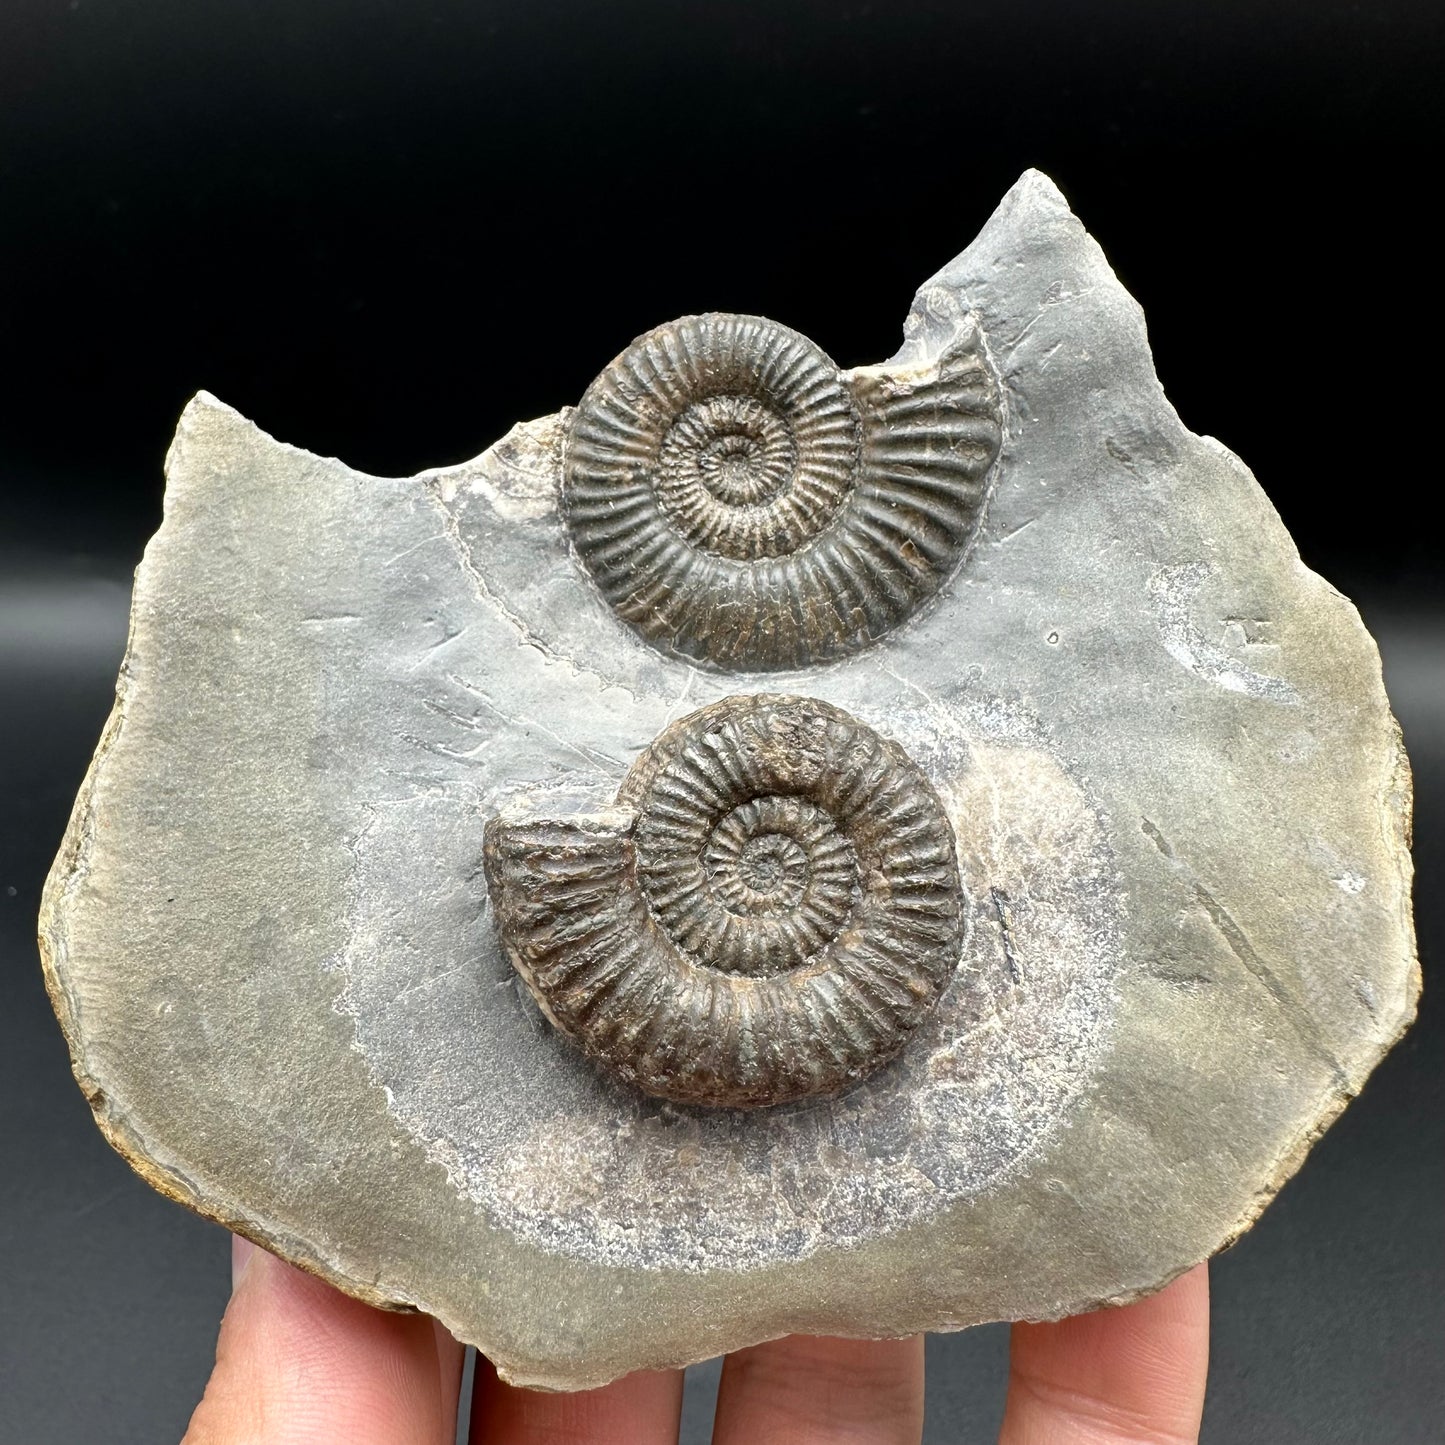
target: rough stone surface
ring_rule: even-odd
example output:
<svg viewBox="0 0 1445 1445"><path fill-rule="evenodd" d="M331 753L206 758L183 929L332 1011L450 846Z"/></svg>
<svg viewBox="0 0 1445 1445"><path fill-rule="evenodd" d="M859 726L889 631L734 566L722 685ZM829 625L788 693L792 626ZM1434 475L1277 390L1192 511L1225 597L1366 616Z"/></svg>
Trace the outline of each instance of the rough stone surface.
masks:
<svg viewBox="0 0 1445 1445"><path fill-rule="evenodd" d="M1371 640L1349 602L1305 567L1259 486L1223 445L1185 430L1155 379L1141 313L1048 180L1026 174L975 243L919 291L896 365L924 367L976 326L999 388L1004 438L972 551L930 604L875 645L806 671L728 674L661 653L609 610L570 551L559 508L564 415L520 426L475 462L405 480L371 478L277 442L204 393L185 411L169 461L165 519L140 568L118 697L47 887L40 932L47 976L81 1082L108 1137L155 1186L372 1302L430 1311L520 1383L572 1389L793 1331L885 1336L1011 1317L1049 1318L1152 1291L1247 1228L1412 1017L1418 985L1409 902L1409 774ZM965 894L964 958L943 997L897 1059L840 1097L744 1111L676 1106L600 1072L547 1022L505 959L480 864L485 821L533 796L564 813L614 794L634 759L678 717L743 691L811 695L903 747L949 810Z"/></svg>

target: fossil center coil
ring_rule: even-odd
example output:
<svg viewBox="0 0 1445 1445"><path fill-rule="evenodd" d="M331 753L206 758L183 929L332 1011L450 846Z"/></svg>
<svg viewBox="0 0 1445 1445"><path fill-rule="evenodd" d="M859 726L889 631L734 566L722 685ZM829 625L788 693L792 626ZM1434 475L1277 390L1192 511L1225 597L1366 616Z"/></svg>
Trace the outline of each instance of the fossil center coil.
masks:
<svg viewBox="0 0 1445 1445"><path fill-rule="evenodd" d="M727 698L669 727L633 764L610 811L567 818L494 817L485 828L484 862L497 924L511 960L549 1018L590 1055L648 1092L683 1103L751 1107L841 1091L895 1056L941 995L958 961L965 910L951 824L930 782L901 749L840 709L814 699L768 694Z"/></svg>

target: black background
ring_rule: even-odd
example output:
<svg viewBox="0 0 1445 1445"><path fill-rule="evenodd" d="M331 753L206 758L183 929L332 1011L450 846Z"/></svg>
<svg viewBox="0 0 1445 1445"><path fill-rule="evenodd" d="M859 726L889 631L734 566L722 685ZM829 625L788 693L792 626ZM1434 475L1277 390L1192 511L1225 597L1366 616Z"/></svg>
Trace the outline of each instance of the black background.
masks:
<svg viewBox="0 0 1445 1445"><path fill-rule="evenodd" d="M226 1287L224 1235L140 1186L94 1133L43 999L32 937L39 886L106 711L123 640L128 573L160 517L161 462L178 410L203 386L280 438L392 476L473 456L517 420L557 410L639 331L684 312L726 308L776 316L851 366L890 355L914 288L964 246L1026 165L1053 175L1146 310L1161 378L1188 426L1218 435L1254 468L1312 565L1357 600L1376 634L1418 773L1421 953L1438 953L1445 751L1445 589L1426 510L1437 498L1438 240L1423 218L1438 186L1443 23L1433 3L822 3L457 3L294 0L8 0L0 16L0 973L0 1442L176 1439L203 1380ZM1445 1031L1430 1000L1424 1017L1250 1237L1216 1265L1217 1315L1207 1441L1416 1441L1441 1440ZM1001 1331L932 1342L929 1439L984 1439L999 1413ZM693 1426L705 1402L706 1378L689 1396Z"/></svg>

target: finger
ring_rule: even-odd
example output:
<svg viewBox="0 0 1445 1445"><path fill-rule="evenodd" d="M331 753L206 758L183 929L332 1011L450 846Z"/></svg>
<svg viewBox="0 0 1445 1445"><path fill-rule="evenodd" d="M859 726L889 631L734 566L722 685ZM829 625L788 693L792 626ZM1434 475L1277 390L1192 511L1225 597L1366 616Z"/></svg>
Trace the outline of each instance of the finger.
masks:
<svg viewBox="0 0 1445 1445"><path fill-rule="evenodd" d="M1000 1445L1182 1445L1197 1441L1207 1372L1209 1316L1207 1270L1202 1264L1154 1296L1134 1304L1048 1324L1018 1324L1012 1332L1010 1381Z"/></svg>
<svg viewBox="0 0 1445 1445"><path fill-rule="evenodd" d="M432 1320L433 1331L439 1371L439 1390L443 1408L450 1400L453 1425L453 1437L465 1361L465 1349L439 1321ZM456 1445L453 1438L447 1441L447 1445Z"/></svg>
<svg viewBox="0 0 1445 1445"><path fill-rule="evenodd" d="M234 1250L234 1291L221 1325L215 1368L182 1445L358 1445L454 1445L457 1402L453 1378L459 1378L460 1348L426 1316L388 1313L371 1308L239 1239Z"/></svg>
<svg viewBox="0 0 1445 1445"><path fill-rule="evenodd" d="M924 1353L922 1337L888 1341L863 1341L793 1335L728 1355L720 1378L713 1445L863 1445L916 1445L922 1436Z"/></svg>
<svg viewBox="0 0 1445 1445"><path fill-rule="evenodd" d="M682 1398L683 1377L680 1371L636 1372L599 1389L569 1393L543 1393L502 1383L490 1362L479 1355L474 1385L470 1440L478 1445L585 1445L676 1445Z"/></svg>

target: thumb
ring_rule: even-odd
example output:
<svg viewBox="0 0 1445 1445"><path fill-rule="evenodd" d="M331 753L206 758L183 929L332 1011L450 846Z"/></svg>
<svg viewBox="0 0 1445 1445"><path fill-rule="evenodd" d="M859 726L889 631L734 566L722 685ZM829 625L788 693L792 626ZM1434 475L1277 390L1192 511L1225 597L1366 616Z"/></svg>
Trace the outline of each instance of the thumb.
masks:
<svg viewBox="0 0 1445 1445"><path fill-rule="evenodd" d="M237 1237L233 1245L233 1293L221 1325L214 1369L182 1445L336 1445L453 1445L462 1348L427 1316L384 1312L363 1304Z"/></svg>

